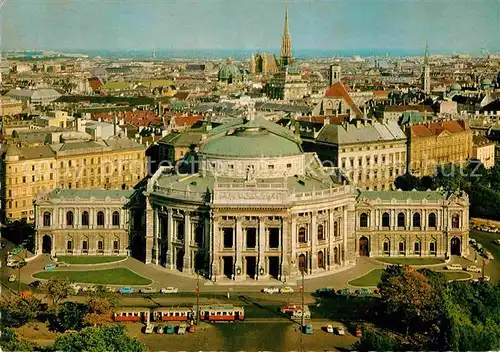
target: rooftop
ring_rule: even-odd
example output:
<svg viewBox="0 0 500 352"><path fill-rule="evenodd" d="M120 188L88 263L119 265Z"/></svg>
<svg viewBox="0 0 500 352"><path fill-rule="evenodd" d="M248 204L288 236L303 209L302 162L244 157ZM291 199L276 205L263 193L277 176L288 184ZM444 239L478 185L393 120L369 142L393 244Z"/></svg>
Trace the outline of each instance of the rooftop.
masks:
<svg viewBox="0 0 500 352"><path fill-rule="evenodd" d="M55 189L49 193L48 197L52 199L75 199L73 198L87 199L94 198L99 200L103 200L107 198L116 199L120 199L123 197L127 198L133 194L133 190L115 190L93 189Z"/></svg>

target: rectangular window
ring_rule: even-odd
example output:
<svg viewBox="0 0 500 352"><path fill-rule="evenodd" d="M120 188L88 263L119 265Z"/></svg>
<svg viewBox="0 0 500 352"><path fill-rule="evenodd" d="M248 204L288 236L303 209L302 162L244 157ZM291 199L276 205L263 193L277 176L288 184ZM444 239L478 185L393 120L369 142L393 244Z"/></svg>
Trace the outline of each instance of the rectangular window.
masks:
<svg viewBox="0 0 500 352"><path fill-rule="evenodd" d="M274 168L274 165L268 165L268 169L271 170L275 169Z"/></svg>
<svg viewBox="0 0 500 352"><path fill-rule="evenodd" d="M289 162L287 165L287 168L291 168L292 166L291 162L290 164Z"/></svg>
<svg viewBox="0 0 500 352"><path fill-rule="evenodd" d="M32 182L35 182L35 175L32 175Z"/></svg>
<svg viewBox="0 0 500 352"><path fill-rule="evenodd" d="M103 250L103 242L104 241L100 240L98 242L98 250Z"/></svg>
<svg viewBox="0 0 500 352"><path fill-rule="evenodd" d="M67 250L71 250L73 249L72 246L72 242L73 241L69 240L67 242Z"/></svg>
<svg viewBox="0 0 500 352"><path fill-rule="evenodd" d="M85 239L82 243L82 247L83 251L87 251L88 249L88 241L86 240Z"/></svg>
<svg viewBox="0 0 500 352"><path fill-rule="evenodd" d="M116 239L114 242L113 240L113 250L115 250L115 251L119 249L119 243Z"/></svg>

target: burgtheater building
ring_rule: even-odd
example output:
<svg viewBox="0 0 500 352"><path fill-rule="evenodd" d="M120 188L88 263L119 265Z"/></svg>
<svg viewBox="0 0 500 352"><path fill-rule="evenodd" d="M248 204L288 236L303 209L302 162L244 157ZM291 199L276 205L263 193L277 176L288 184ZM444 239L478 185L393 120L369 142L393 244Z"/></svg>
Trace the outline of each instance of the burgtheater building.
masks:
<svg viewBox="0 0 500 352"><path fill-rule="evenodd" d="M309 276L336 272L354 265L358 256L428 256L443 257L451 254L462 255L467 251L468 235L468 198L466 194L450 194L438 191L416 192L379 192L357 191L344 182L340 182L335 169L322 166L315 153L304 153L298 136L289 130L268 121L256 119L248 119L236 119L232 122L210 130L204 137L198 152L190 170L180 170L170 167L160 167L149 180L144 192L137 190L135 205L131 207L131 238L135 244L143 243L145 248L144 258L146 263L190 273L201 271L212 280L260 280L272 277L284 281L298 277L302 270Z"/></svg>

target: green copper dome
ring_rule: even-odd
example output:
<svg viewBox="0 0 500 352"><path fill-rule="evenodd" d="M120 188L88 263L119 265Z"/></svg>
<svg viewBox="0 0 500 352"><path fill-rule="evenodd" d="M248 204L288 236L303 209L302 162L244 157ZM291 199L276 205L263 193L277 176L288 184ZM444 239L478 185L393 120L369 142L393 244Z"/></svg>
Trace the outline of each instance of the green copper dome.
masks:
<svg viewBox="0 0 500 352"><path fill-rule="evenodd" d="M453 91L461 91L461 89L462 89L460 84L456 82L454 83L450 86L450 90Z"/></svg>
<svg viewBox="0 0 500 352"><path fill-rule="evenodd" d="M226 63L221 66L219 71L218 76L219 81L232 81L241 79L242 75L241 71L240 71L236 65L232 63L231 59L228 59Z"/></svg>

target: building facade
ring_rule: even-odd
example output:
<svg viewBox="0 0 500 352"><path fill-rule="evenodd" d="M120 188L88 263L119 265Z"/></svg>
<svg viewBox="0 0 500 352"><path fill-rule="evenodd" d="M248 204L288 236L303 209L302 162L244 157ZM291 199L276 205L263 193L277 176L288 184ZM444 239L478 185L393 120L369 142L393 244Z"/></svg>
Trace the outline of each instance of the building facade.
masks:
<svg viewBox="0 0 500 352"><path fill-rule="evenodd" d="M451 120L449 121L419 124L409 126L405 129L408 137L408 165L407 167L408 171L417 176L429 176L434 174L437 167L443 165L451 163L461 164L465 162L473 156L472 145L473 147L473 135L466 121Z"/></svg>
<svg viewBox="0 0 500 352"><path fill-rule="evenodd" d="M492 168L495 164L495 142L488 140L485 136L475 135L473 137L473 152L472 156L483 164L485 168Z"/></svg>
<svg viewBox="0 0 500 352"><path fill-rule="evenodd" d="M439 257L447 257L451 255L456 255L460 256L468 254L469 212L469 201L466 192L456 193L447 193L435 191L416 191L404 192L400 191L380 192L360 191L356 201L356 247L361 255L366 255L378 257L389 256L422 257L434 256Z"/></svg>
<svg viewBox="0 0 500 352"><path fill-rule="evenodd" d="M128 212L124 207L133 191L111 190L92 190L86 189L74 190L55 189L47 194L37 197L34 203L35 215L35 228L36 232L35 249L35 254L46 253L53 255L111 255L128 256L129 236Z"/></svg>
<svg viewBox="0 0 500 352"><path fill-rule="evenodd" d="M145 245L144 262L188 273L200 272L215 281L222 280L242 281L274 278L285 281L299 277L302 270L308 275L318 275L338 272L354 265L358 256L412 256L412 252L408 250L385 253L382 236L390 236L392 247L403 236L407 244L421 237L422 247L419 256L440 256L467 252L468 237L468 200L466 195L449 195L434 191L424 192L355 192L352 186L338 182L337 167L323 167L315 153L303 153L299 137L287 129L265 120L245 120L237 118L232 123L212 129L202 143L198 155L198 171L187 174L178 174L173 168L161 167L148 182L143 193L137 191L135 196L140 198L130 210L132 227L131 242ZM384 209L393 213L400 208L407 219L416 219L416 213L421 214L421 222L399 226L399 222L380 227L377 213ZM448 240L457 237L460 241L460 250L456 249L456 239L448 246ZM455 227L455 214L460 214L459 228ZM452 226L445 224L447 218L454 218ZM436 245L430 249L434 238Z"/></svg>
<svg viewBox="0 0 500 352"><path fill-rule="evenodd" d="M265 88L266 95L271 99L282 100L301 100L309 94L309 90L307 81L303 79L301 73L298 69L289 66L282 72L277 73L267 84Z"/></svg>
<svg viewBox="0 0 500 352"><path fill-rule="evenodd" d="M2 158L4 173L2 182L5 186L5 214L7 219L12 220L24 219L28 221L34 221L33 208L33 201L38 194L47 192L56 188L76 189L83 188L128 189L138 183L145 175L146 171L144 146L124 138L102 141L75 141L32 147L19 147L15 145L7 146Z"/></svg>

